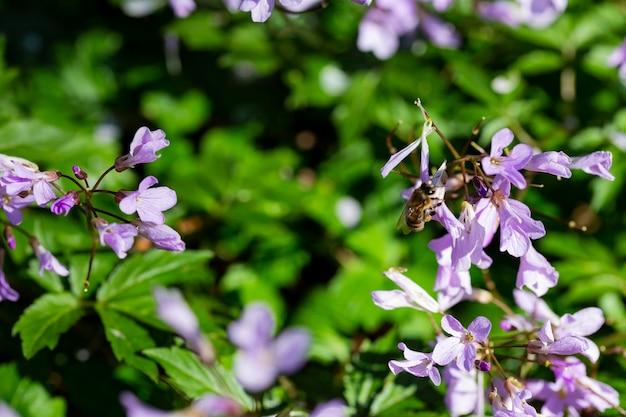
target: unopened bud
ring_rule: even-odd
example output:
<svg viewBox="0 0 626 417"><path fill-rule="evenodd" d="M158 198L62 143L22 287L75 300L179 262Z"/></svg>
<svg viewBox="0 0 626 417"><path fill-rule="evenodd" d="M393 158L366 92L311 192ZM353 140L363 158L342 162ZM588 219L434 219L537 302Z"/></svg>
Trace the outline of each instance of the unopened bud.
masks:
<svg viewBox="0 0 626 417"><path fill-rule="evenodd" d="M16 242L15 235L14 235L12 227L9 225L7 225L4 230L4 236L7 243L10 248L10 249L14 250L16 246Z"/></svg>
<svg viewBox="0 0 626 417"><path fill-rule="evenodd" d="M73 166L72 169L74 174L76 178L80 180L84 180L88 178L88 174L84 171L78 166Z"/></svg>

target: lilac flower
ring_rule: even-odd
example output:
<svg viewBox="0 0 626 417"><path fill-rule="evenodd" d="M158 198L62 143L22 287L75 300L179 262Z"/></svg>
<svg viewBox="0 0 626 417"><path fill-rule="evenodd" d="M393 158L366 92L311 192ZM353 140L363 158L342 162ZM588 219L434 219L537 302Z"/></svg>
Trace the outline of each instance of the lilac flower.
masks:
<svg viewBox="0 0 626 417"><path fill-rule="evenodd" d="M92 223L99 232L101 245L103 246L107 245L111 247L118 257L118 258L123 259L127 256L127 251L131 249L134 243L134 238L138 233L137 228L131 224L108 223L105 219L99 217L92 219Z"/></svg>
<svg viewBox="0 0 626 417"><path fill-rule="evenodd" d="M524 331L529 332L534 331L536 322L548 320L554 324L558 325L560 319L549 307L545 301L538 297L533 293L523 290L517 289L512 292L516 303L523 311L527 313L527 316L518 315L512 316L507 316L500 322L500 327L506 331Z"/></svg>
<svg viewBox="0 0 626 417"><path fill-rule="evenodd" d="M372 0L351 0L352 2L357 3L363 5L370 5Z"/></svg>
<svg viewBox="0 0 626 417"><path fill-rule="evenodd" d="M169 141L165 139L165 133L161 130L150 131L147 127L140 127L137 131L130 145L130 151L128 154L118 157L115 162L115 169L118 173L129 168L133 168L136 164L143 163L148 163L154 161L161 156L155 153L169 145Z"/></svg>
<svg viewBox="0 0 626 417"><path fill-rule="evenodd" d="M140 221L138 218L131 223L137 228L138 234L152 242L156 248L169 251L176 252L184 251L186 246L180 235L173 229L165 224L159 225L154 225Z"/></svg>
<svg viewBox="0 0 626 417"><path fill-rule="evenodd" d="M571 335L577 336L586 341L588 345L587 349L581 352L585 356L594 364L599 359L600 353L598 346L592 341L584 336L590 335L598 331L604 323L604 316L602 310L596 307L589 307L580 310L573 314L566 314L561 317L558 326L555 327L554 334L557 339L561 339Z"/></svg>
<svg viewBox="0 0 626 417"><path fill-rule="evenodd" d="M522 18L527 25L537 28L541 28L546 27L556 20L565 10L567 6L567 0L518 0L521 7Z"/></svg>
<svg viewBox="0 0 626 417"><path fill-rule="evenodd" d="M72 190L65 195L59 198L52 204L51 208L51 212L57 215L59 215L64 212L66 217L72 207L73 207L80 202L78 192Z"/></svg>
<svg viewBox="0 0 626 417"><path fill-rule="evenodd" d="M251 19L255 22L265 22L270 16L274 8L274 0L242 0L239 6L239 10L246 12L251 12ZM280 3L287 8L298 6L302 0L279 0Z"/></svg>
<svg viewBox="0 0 626 417"><path fill-rule="evenodd" d="M607 60L607 64L611 67L619 67L619 77L626 80L626 38L617 48L612 51Z"/></svg>
<svg viewBox="0 0 626 417"><path fill-rule="evenodd" d="M516 287L520 289L525 286L531 290L538 296L542 296L547 292L549 288L556 286L558 280L559 274L556 270L547 260L544 256L535 250L531 243L525 254L520 257L520 266L517 275Z"/></svg>
<svg viewBox="0 0 626 417"><path fill-rule="evenodd" d="M211 343L204 335L201 331L197 318L185 301L180 291L173 289L167 289L160 287L156 287L153 291L156 303L158 317L184 339L191 349L198 354L203 362L207 364L212 364L215 360L215 352Z"/></svg>
<svg viewBox="0 0 626 417"><path fill-rule="evenodd" d="M10 195L6 192L6 188L0 184L0 205L5 213L9 222L13 225L18 225L22 223L23 216L20 210L36 201L33 194L29 194L24 197L17 194L15 195Z"/></svg>
<svg viewBox="0 0 626 417"><path fill-rule="evenodd" d="M438 300L442 312L445 311L472 294L471 278L468 270L455 270L452 266L451 254L452 252L452 238L450 234L447 234L438 239L434 239L429 242L428 247L435 252L438 265L439 265L435 282L435 291L439 291Z"/></svg>
<svg viewBox="0 0 626 417"><path fill-rule="evenodd" d="M444 48L456 49L460 46L461 42L460 36L452 24L445 22L433 15L428 13L422 13L420 25L422 31L430 41L430 42L439 47Z"/></svg>
<svg viewBox="0 0 626 417"><path fill-rule="evenodd" d="M0 269L0 301L6 300L13 301L17 301L19 298L19 294L15 290L11 288L2 269ZM4 249L0 249L0 268L2 267L5 255Z"/></svg>
<svg viewBox="0 0 626 417"><path fill-rule="evenodd" d="M619 405L619 395L617 391L608 385L587 376L584 363L574 357L569 357L562 359L558 357L549 357L550 366L555 375L555 383L542 380L529 380L526 384L527 388L532 392L533 398L545 401L540 412L545 415L560 417L566 413L571 416L581 415L580 411L589 408L593 408L600 412Z"/></svg>
<svg viewBox="0 0 626 417"><path fill-rule="evenodd" d="M35 163L30 161L23 158L1 154L0 155L0 171L12 171L14 167L17 163L24 167L33 172L39 172L39 167Z"/></svg>
<svg viewBox="0 0 626 417"><path fill-rule="evenodd" d="M63 265L44 247L40 243L37 239L33 237L29 240L30 245L34 252L40 264L39 270L39 274L43 277L43 271L48 270L57 274L61 276L65 276L69 275L68 269Z"/></svg>
<svg viewBox="0 0 626 417"><path fill-rule="evenodd" d="M196 5L194 0L169 0L170 7L171 7L174 13L177 17L182 18L186 17L192 13L196 9Z"/></svg>
<svg viewBox="0 0 626 417"><path fill-rule="evenodd" d="M519 4L511 1L504 1L484 2L480 1L477 5L478 14L483 18L490 21L496 21L514 28L520 26L522 23L521 9Z"/></svg>
<svg viewBox="0 0 626 417"><path fill-rule="evenodd" d="M417 99L416 104L421 110L425 120L420 137L404 148L391 156L381 169L381 174L383 179L412 152L421 144L422 148L420 167L422 183L429 180L428 169L429 169L427 136L434 131L432 120L427 115L425 110L421 104L421 100Z"/></svg>
<svg viewBox="0 0 626 417"><path fill-rule="evenodd" d="M317 405L313 411L311 412L310 417L346 417L346 406L343 400L338 399L334 399L318 405Z"/></svg>
<svg viewBox="0 0 626 417"><path fill-rule="evenodd" d="M146 404L139 400L135 395L130 392L123 392L120 396L120 401L126 411L126 417L180 417L184 416L205 417L213 417L224 416L237 417L242 415L243 411L240 404L230 398L209 394L201 397L186 409L169 412L157 409Z"/></svg>
<svg viewBox="0 0 626 417"><path fill-rule="evenodd" d="M438 369L434 366L435 364L432 358L432 354L430 354L414 351L410 349L403 343L399 343L398 346L404 353L405 360L400 361L396 360L390 361L388 365L393 374L396 375L401 372L405 371L413 375L420 377L429 377L432 382L436 385L439 386L441 382L441 377Z"/></svg>
<svg viewBox="0 0 626 417"><path fill-rule="evenodd" d="M492 186L494 193L490 199L483 199L478 202L476 208L476 215L486 231L485 235L489 240L493 235L499 219L500 227L500 250L509 252L512 256L519 257L524 255L530 247L530 240L540 238L545 235L545 229L542 223L531 218L529 208L519 201L509 198L510 190L510 182L499 174L494 179Z"/></svg>
<svg viewBox="0 0 626 417"><path fill-rule="evenodd" d="M486 340L491 329L491 324L489 320L482 316L476 317L470 324L466 330L459 321L450 315L443 315L441 322L442 329L452 336L443 339L438 342L433 350L432 357L437 364L446 365L454 360L459 368L468 372L474 368L474 362L476 358L476 343L481 343Z"/></svg>
<svg viewBox="0 0 626 417"><path fill-rule="evenodd" d="M572 162L571 158L563 152L548 151L533 156L523 169L531 171L548 173L563 178L571 178L571 172L568 167Z"/></svg>
<svg viewBox="0 0 626 417"><path fill-rule="evenodd" d="M533 340L529 341L527 346L528 352L543 355L572 355L584 352L589 348L589 344L584 338L574 335L568 334L557 340L555 338L552 323L548 321L546 321L539 332L537 332L538 340Z"/></svg>
<svg viewBox="0 0 626 417"><path fill-rule="evenodd" d="M376 305L386 310L390 310L402 307L408 307L424 311L428 311L433 313L440 312L440 308L437 302L421 287L403 274L406 270L402 268L391 268L383 273L383 274L399 286L404 291L396 290L386 291L384 290L372 292L371 296Z"/></svg>
<svg viewBox="0 0 626 417"><path fill-rule="evenodd" d="M532 406L527 403L532 397L530 390L519 387L519 383L510 376L505 384L507 389L505 390L508 395L501 396L495 386L493 391L489 393L489 399L492 406L492 410L494 417L537 417L537 412Z"/></svg>
<svg viewBox="0 0 626 417"><path fill-rule="evenodd" d="M50 183L59 179L59 171L34 172L24 167L23 165L16 163L11 173L7 174L0 178L0 182L5 188L7 194L14 195L26 191L32 191L34 195L36 203L40 206L45 206L48 202L56 197L54 190Z"/></svg>
<svg viewBox="0 0 626 417"><path fill-rule="evenodd" d="M443 369L443 379L447 386L444 399L446 406L452 417L456 417L469 414L480 415L485 415L482 404L481 398L484 394L483 389L478 383L477 378L479 374L475 368L468 372L458 368L456 364L452 363Z"/></svg>
<svg viewBox="0 0 626 417"><path fill-rule="evenodd" d="M532 157L532 147L525 144L519 144L514 147L508 156L502 156L503 150L512 142L514 137L513 133L510 129L506 128L496 132L492 138L491 150L490 155L483 158L481 164L484 172L488 175L495 175L500 174L518 188L522 189L526 187L526 182L519 170L523 168L529 161Z"/></svg>
<svg viewBox="0 0 626 417"><path fill-rule="evenodd" d="M151 189L148 188L159 182L154 176L148 176L141 181L139 185L138 190L133 192L121 191L118 193L124 196L119 203L120 209L124 214L130 214L137 212L140 218L144 222L159 225L164 223L165 218L162 212L173 207L177 201L176 193L167 187L158 187Z"/></svg>
<svg viewBox="0 0 626 417"><path fill-rule="evenodd" d="M297 371L305 364L306 354L310 344L310 336L306 330L294 328L286 329L274 339L272 335L274 326L274 321L269 309L264 303L257 302L246 306L240 319L230 324L228 328L228 337L239 349L234 360L234 372L236 377L245 389L251 392L260 392L272 386L278 374L290 374Z"/></svg>
<svg viewBox="0 0 626 417"><path fill-rule="evenodd" d="M573 157L572 162L569 166L570 169L580 169L589 174L599 176L612 181L616 178L609 172L612 164L612 153L607 151L598 151L587 155L579 157Z"/></svg>
<svg viewBox="0 0 626 417"><path fill-rule="evenodd" d="M415 30L418 23L417 9L414 0L378 0L372 8L366 13L359 26L359 32L357 42L358 49L364 52L370 51L379 59L384 60L390 58L397 50L399 46L399 38Z"/></svg>
<svg viewBox="0 0 626 417"><path fill-rule="evenodd" d="M3 401L0 401L0 417L20 417L20 416L13 408Z"/></svg>

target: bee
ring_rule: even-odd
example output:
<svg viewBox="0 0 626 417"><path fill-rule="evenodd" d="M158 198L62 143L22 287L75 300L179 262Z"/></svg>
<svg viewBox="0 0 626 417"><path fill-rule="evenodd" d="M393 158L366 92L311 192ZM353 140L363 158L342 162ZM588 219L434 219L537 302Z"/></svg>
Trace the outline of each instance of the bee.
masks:
<svg viewBox="0 0 626 417"><path fill-rule="evenodd" d="M402 230L405 235L411 232L418 232L424 229L425 223L430 221L435 208L442 204L445 191L445 187L437 187L430 182L424 183L413 191L407 202L397 223L397 228Z"/></svg>

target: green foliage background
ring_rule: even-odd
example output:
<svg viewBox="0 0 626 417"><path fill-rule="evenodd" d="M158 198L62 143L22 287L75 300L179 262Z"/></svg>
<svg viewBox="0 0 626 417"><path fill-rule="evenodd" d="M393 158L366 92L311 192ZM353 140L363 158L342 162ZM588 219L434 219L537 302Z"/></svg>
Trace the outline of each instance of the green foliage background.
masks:
<svg viewBox="0 0 626 417"><path fill-rule="evenodd" d="M437 49L418 37L384 63L355 48L359 20L367 9L347 0L334 0L321 11L289 16L276 11L266 24L253 24L246 13L230 14L219 1L204 0L189 18L176 20L167 6L142 19L124 15L117 2L31 1L0 3L0 152L33 160L42 168L69 172L77 164L95 178L125 152L136 129L144 125L165 130L171 144L154 163L107 177L108 189L131 188L147 173L177 192L179 204L167 213L168 223L180 231L190 250L182 254L139 251L122 263L105 247L97 256L90 293L81 293L91 241L80 216L56 217L44 209L27 209L23 226L36 233L44 245L72 268L69 279L38 273L26 241L22 238L3 266L10 283L22 295L17 303L2 302L0 311L0 399L8 402L24 416L123 416L117 397L125 389L164 409L180 407L207 391L219 391L214 375L206 373L155 315L150 290L155 284L180 286L228 368L232 350L225 337L225 326L238 315L242 305L261 298L272 306L281 327L292 323L308 326L315 335L310 364L293 380L304 408L334 397L344 397L359 416L445 414L439 390L407 376L389 377L387 360L398 357L397 342L406 339L416 350L432 339L433 331L425 316L411 311L383 311L372 305L370 291L393 287L380 273L392 266L404 266L424 288L431 289L437 268L433 254L425 245L443 231L435 222L418 234L404 236L394 228L403 204L399 194L410 182L397 175L382 181L379 170L389 156L384 137L402 120L393 141L398 148L418 134L422 117L413 103L418 96L441 130L460 147L481 117L485 117L478 140L486 148L494 131L510 126L517 139L545 150L562 150L573 156L604 149L613 152L613 183L575 171L573 179L558 181L547 175L534 178L545 187L529 189L523 197L550 231L537 245L561 273L559 285L545 297L559 315L592 305L602 306L609 324L595 339L610 350L597 369L599 378L624 392L626 218L624 214L625 148L612 138L626 131L626 89L605 59L626 35L626 7L622 1L571 0L566 13L548 29L510 28L478 20L469 1L460 0L445 16L464 35L460 50ZM498 252L497 244L487 250L495 259L492 276L506 298L514 285L517 262ZM363 210L357 225L350 227L341 223L336 209L346 196L355 199ZM498 312L490 307L459 306L458 316L488 315L497 321ZM432 162L452 158L433 134L430 144ZM555 218L588 223L588 233L570 230ZM245 402L250 400L232 384L226 390ZM494 91L494 79L511 87L504 94ZM285 397L283 389L272 393L279 404ZM179 40L179 49L173 52L166 44Z"/></svg>

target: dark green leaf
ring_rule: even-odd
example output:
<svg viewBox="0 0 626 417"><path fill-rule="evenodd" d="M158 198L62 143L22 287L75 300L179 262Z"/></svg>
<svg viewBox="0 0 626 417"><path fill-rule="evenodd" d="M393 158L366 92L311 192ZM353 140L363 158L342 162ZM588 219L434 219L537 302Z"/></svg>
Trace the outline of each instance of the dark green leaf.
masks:
<svg viewBox="0 0 626 417"><path fill-rule="evenodd" d="M66 292L57 294L46 294L35 301L31 306L27 308L13 328L12 334L20 333L23 353L26 358L30 358L47 345L50 350L55 347L61 334L68 330L79 318L83 316L84 312L79 300L72 294Z"/></svg>
<svg viewBox="0 0 626 417"><path fill-rule="evenodd" d="M144 350L143 353L157 362L165 371L173 384L187 395L194 398L210 393L231 397L237 400L247 409L252 409L252 400L235 380L231 373L227 372L217 363L210 368L202 364L196 355L184 349L173 347L171 348L157 348Z"/></svg>
<svg viewBox="0 0 626 417"><path fill-rule="evenodd" d="M152 251L145 254L132 256L115 269L108 278L106 282L102 284L97 294L98 301L105 302L115 299L119 300L131 298L151 292L151 287L158 284L162 285L189 280L188 274L196 267L210 258L212 254L207 251L189 251L181 253L174 253L162 251Z"/></svg>
<svg viewBox="0 0 626 417"><path fill-rule="evenodd" d="M0 400L4 401L17 411L21 417L64 417L66 413L65 401L61 398L55 397L51 397L41 384L32 381L23 377L19 374L16 363L14 363L0 365Z"/></svg>

